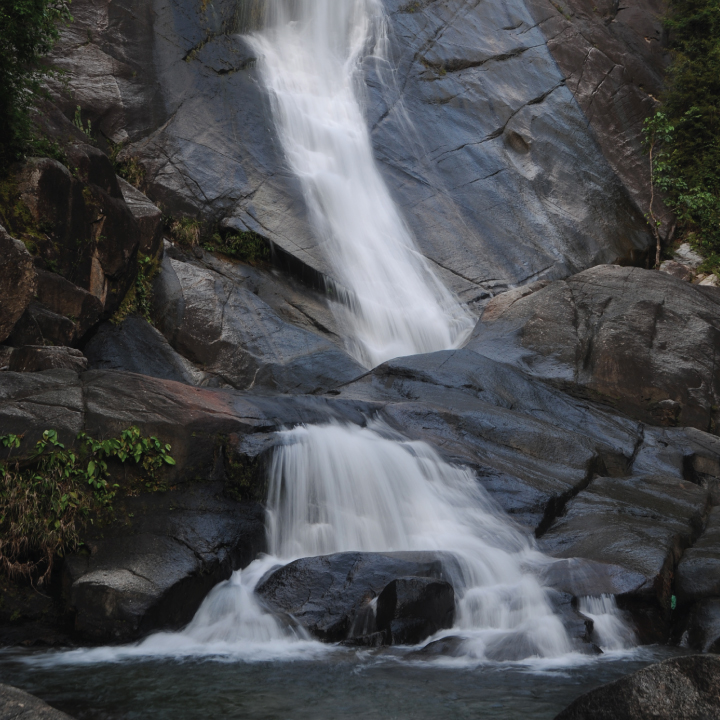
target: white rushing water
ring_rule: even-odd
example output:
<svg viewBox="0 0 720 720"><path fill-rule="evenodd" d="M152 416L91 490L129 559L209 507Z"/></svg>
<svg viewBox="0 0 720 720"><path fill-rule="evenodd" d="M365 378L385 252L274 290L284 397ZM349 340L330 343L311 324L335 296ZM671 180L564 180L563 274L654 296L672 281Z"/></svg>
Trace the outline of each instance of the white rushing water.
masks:
<svg viewBox="0 0 720 720"><path fill-rule="evenodd" d="M298 558L347 551L440 551L453 555L452 580L456 593L456 622L449 634L463 637L462 654L469 660L521 660L529 658L567 658L575 649L560 619L554 614L537 574L551 561L538 552L529 536L513 525L487 494L471 471L446 464L427 443L402 440L385 426L377 423L367 428L349 425L302 426L282 433L271 468L267 521L270 556L261 558L216 587L207 597L190 625L181 633L161 633L148 638L133 653L221 653L235 650L254 658L307 656L320 650L303 632L283 625L262 609L252 590L270 569ZM596 641L611 650L629 646L630 636L612 598L586 599L586 608L599 630Z"/></svg>
<svg viewBox="0 0 720 720"><path fill-rule="evenodd" d="M301 182L313 226L322 251L340 285L340 303L333 304L351 354L368 369L394 357L458 347L465 341L476 322L469 312L441 282L420 252L377 167L362 104L363 91L362 62L368 60L388 69L386 20L382 0L266 0L264 28L249 38L258 55L259 72L270 98L275 123L289 166ZM392 72L378 72L378 77L392 77Z"/></svg>

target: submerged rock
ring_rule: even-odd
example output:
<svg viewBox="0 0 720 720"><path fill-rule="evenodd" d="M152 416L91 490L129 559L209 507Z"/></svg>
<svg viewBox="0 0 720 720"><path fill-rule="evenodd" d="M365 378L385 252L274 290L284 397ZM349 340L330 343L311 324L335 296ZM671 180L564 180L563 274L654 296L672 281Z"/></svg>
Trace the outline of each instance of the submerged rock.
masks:
<svg viewBox="0 0 720 720"><path fill-rule="evenodd" d="M720 658L709 656L688 656L652 665L612 683L605 685L582 696L557 716L555 720L645 720L715 720L720 717Z"/></svg>

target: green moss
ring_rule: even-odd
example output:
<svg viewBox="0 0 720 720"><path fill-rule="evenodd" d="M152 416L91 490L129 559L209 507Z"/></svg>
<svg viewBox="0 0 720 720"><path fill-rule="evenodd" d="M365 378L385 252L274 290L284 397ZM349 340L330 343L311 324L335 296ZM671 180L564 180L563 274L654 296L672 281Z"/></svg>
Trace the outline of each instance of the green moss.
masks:
<svg viewBox="0 0 720 720"><path fill-rule="evenodd" d="M38 255L40 251L38 246L47 241L47 227L41 227L42 223L37 223L28 206L23 202L18 188L17 179L15 173L10 173L0 180L0 222L12 236L21 240L31 254Z"/></svg>
<svg viewBox="0 0 720 720"><path fill-rule="evenodd" d="M222 440L221 444L225 459L226 478L225 483L225 492L227 496L239 502L265 502L267 495L267 475L263 462L258 458L250 458L244 455L237 454L229 443Z"/></svg>
<svg viewBox="0 0 720 720"><path fill-rule="evenodd" d="M242 232L223 235L215 233L210 240L204 244L204 248L211 252L218 252L250 264L257 265L269 262L271 258L270 247L265 239L253 232Z"/></svg>

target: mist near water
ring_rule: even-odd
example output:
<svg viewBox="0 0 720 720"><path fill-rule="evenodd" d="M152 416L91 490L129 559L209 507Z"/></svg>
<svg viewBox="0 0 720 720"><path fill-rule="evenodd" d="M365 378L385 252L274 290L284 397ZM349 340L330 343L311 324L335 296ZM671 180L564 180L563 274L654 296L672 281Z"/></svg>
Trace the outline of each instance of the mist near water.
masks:
<svg viewBox="0 0 720 720"><path fill-rule="evenodd" d="M247 36L258 57L258 73L269 95L274 122L290 169L300 180L319 246L338 284L334 288L338 301L332 304L349 352L368 369L395 357L454 348L463 344L474 326L475 318L439 280L426 258L422 256L377 167L363 107L363 63L374 63L381 83L394 76L388 61L387 23L382 0L266 0L262 29Z"/></svg>

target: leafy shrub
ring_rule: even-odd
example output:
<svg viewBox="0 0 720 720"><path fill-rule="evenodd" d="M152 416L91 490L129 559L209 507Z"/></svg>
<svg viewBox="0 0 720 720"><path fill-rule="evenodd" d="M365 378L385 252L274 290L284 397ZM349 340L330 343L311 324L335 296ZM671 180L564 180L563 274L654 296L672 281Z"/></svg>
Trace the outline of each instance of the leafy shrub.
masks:
<svg viewBox="0 0 720 720"><path fill-rule="evenodd" d="M159 480L159 471L165 464L174 465L176 461L169 455L171 448L154 437L144 438L137 427L130 427L117 438L99 441L81 432L74 448L66 448L59 440L56 430L46 430L27 458L12 459L12 453L21 447L21 437L16 435L0 436L0 445L10 450L10 459L0 463L0 566L8 576L37 577L40 584L46 581L52 570L55 557L77 550L82 543L81 532L92 515L101 515L109 510L118 486L108 483L108 461L114 459L122 463L133 462L140 467L146 487L151 490L165 489Z"/></svg>
<svg viewBox="0 0 720 720"><path fill-rule="evenodd" d="M666 195L666 204L676 214L679 231L706 257L705 269L719 269L720 241L720 0L672 0L670 13L665 23L670 33L673 60L669 73L662 109L646 121L644 130L647 145L655 150L653 181Z"/></svg>
<svg viewBox="0 0 720 720"><path fill-rule="evenodd" d="M59 36L59 25L66 24L72 20L69 9L70 0L0 0L0 112L0 169L26 151L31 135L30 112L41 90L42 80L52 71L42 59L52 48Z"/></svg>

